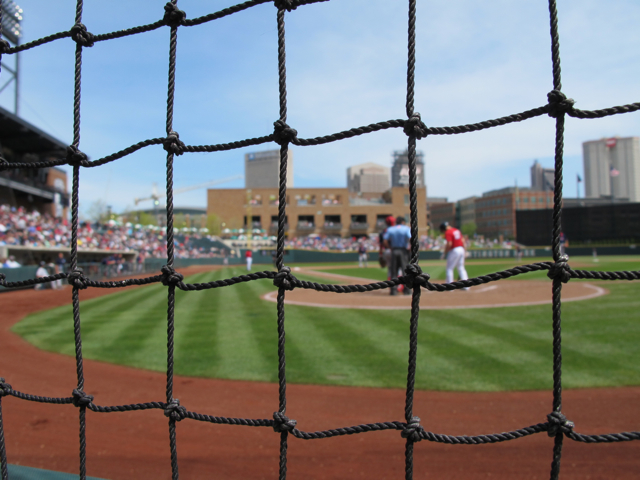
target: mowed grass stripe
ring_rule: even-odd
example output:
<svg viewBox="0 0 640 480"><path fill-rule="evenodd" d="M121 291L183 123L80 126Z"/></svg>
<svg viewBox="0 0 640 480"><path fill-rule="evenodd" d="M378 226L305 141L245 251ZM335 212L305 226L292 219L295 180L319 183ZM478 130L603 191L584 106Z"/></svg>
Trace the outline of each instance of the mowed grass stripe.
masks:
<svg viewBox="0 0 640 480"><path fill-rule="evenodd" d="M551 366L551 337L545 342L519 332L519 325L505 326L500 327L491 323L489 319L494 318L490 312L475 310L454 310L446 312L445 318L440 318L434 324L431 336L433 343L428 342L428 359L436 350L441 355L448 355L451 364L457 365L457 369L463 369L470 377L472 371L480 368L484 373L482 382L487 384L481 389L475 380L469 380L473 390L494 390L500 385L507 385L509 389L531 389L533 385L543 385L550 378ZM435 389L438 382L448 385L448 380L441 378L431 379ZM477 365L467 363L469 359L473 359ZM432 376L439 374L430 369ZM483 316L486 322L479 321Z"/></svg>
<svg viewBox="0 0 640 480"><path fill-rule="evenodd" d="M552 367L551 311L547 305L490 309L422 311L420 315L416 387L422 389L482 391L550 388ZM374 311L316 308L290 305L286 307L287 355L287 379L293 382L405 388L409 334L409 311ZM176 372L186 375L277 381L277 317L275 304L259 300L259 296L274 289L271 280L260 280L201 292L177 292L176 321ZM611 291L610 295L586 301L563 304L563 384L565 388L640 384L640 333L638 283L610 282L603 285ZM83 341L91 358L161 370L166 369L166 287L155 285L82 302ZM69 306L29 317L14 328L28 340L54 351L73 353L72 315ZM242 274L243 268L231 268L190 277L188 283L203 282ZM475 265L493 271L500 261ZM146 338L123 339L128 345L119 349L121 335ZM627 271L635 268L634 262L619 262ZM136 318L125 322L127 311ZM359 273L374 269L354 269ZM53 326L54 334L46 330Z"/></svg>
<svg viewBox="0 0 640 480"><path fill-rule="evenodd" d="M221 314L220 302L209 297L219 296L219 292L214 290L208 290L197 292L180 292L176 294L189 296L178 311L175 332L175 359L174 366L178 371L182 371L185 365L190 365L190 374L197 376L215 376L220 363L220 357L218 337L216 333L220 312ZM208 278L203 281L210 281Z"/></svg>
<svg viewBox="0 0 640 480"><path fill-rule="evenodd" d="M25 329L22 322L14 326L12 330L21 335L29 335L35 345L43 348L70 355L75 354L75 347L69 344L69 340L73 341L73 313L71 304L46 312L42 312L34 315L35 322L31 324L29 329ZM104 325L107 330L113 329L121 315L128 316L129 314L136 318L137 312L131 310L141 299L149 296L149 290L141 288L82 302L82 292L80 296L81 332L83 336L83 345L85 347L84 334L88 332L87 339L94 338L91 334L92 329ZM108 302L109 297L112 301Z"/></svg>
<svg viewBox="0 0 640 480"><path fill-rule="evenodd" d="M266 328L275 329L275 321L269 326L263 321L257 322L253 320L257 319L264 320L263 311L255 304L260 303L257 299L261 292L265 291L265 285L259 285L263 280L253 282L243 283L214 290L209 298L211 302L218 302L222 307L217 324L218 348L220 356L226 360L216 369L216 376L220 378L240 378L246 380L264 380L268 378L272 378L273 372L270 360L264 356L260 343L263 335L256 333L255 329ZM236 269L231 269L224 274L231 276L239 275L242 270ZM182 374L187 374L191 371L190 366L185 366L184 371L180 365Z"/></svg>
<svg viewBox="0 0 640 480"><path fill-rule="evenodd" d="M407 334L404 344L399 343L395 352L383 347L384 343L378 340L386 336L385 331L395 320L388 321L385 327L378 329L382 337L374 338L364 332L371 330L371 319L360 311L345 313L344 309L310 309L304 308L300 311L291 309L297 314L287 326L287 331L295 332L287 338L302 345L308 344L304 351L306 362L316 366L314 374L308 373L310 381L317 383L335 383L349 385L370 386L397 381L402 382L403 375L406 382ZM306 341L300 334L309 336Z"/></svg>

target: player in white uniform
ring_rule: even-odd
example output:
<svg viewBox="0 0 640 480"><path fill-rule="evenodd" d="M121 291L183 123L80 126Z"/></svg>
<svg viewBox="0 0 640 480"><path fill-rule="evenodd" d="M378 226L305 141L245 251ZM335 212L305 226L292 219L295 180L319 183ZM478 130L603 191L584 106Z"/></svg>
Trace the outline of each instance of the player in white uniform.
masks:
<svg viewBox="0 0 640 480"><path fill-rule="evenodd" d="M468 275L464 266L464 262L466 254L464 238L459 230L450 226L446 221L440 225L441 232L445 234L446 243L444 253L447 259L446 274L446 282L450 283L454 281L454 274L453 270L457 267L460 281L468 279ZM467 286L464 290L468 290Z"/></svg>

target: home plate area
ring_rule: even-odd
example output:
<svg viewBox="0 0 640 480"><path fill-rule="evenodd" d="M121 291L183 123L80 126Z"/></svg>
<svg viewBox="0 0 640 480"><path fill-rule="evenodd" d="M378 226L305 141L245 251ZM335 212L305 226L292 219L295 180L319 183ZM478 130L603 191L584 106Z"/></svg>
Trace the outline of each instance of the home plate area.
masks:
<svg viewBox="0 0 640 480"><path fill-rule="evenodd" d="M552 284L550 280L512 280L495 281L488 284L475 286L466 291L458 290L447 292L434 292L423 289L420 301L420 309L440 309L485 308L551 304L551 292ZM344 294L303 289L295 289L285 294L285 304L330 308L373 309L411 309L411 295L390 295L389 288L370 292ZM563 284L562 302L585 300L608 294L607 290L594 284L580 281ZM318 277L328 278L326 283L368 284L374 281L361 278L350 277L304 268L297 271ZM277 302L277 290L261 296L263 300Z"/></svg>

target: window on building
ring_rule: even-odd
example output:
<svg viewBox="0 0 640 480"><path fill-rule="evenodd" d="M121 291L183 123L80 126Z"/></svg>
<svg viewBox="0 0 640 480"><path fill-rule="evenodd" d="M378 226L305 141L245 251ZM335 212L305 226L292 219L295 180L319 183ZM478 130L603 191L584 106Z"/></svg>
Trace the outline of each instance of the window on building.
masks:
<svg viewBox="0 0 640 480"><path fill-rule="evenodd" d="M329 227L334 226L340 226L341 224L341 216L339 215L325 215L324 225Z"/></svg>
<svg viewBox="0 0 640 480"><path fill-rule="evenodd" d="M314 216L312 215L299 215L298 218L298 228L312 228L315 226L314 221Z"/></svg>
<svg viewBox="0 0 640 480"><path fill-rule="evenodd" d="M409 205L409 196L410 195L406 194L404 196L404 203L405 205Z"/></svg>
<svg viewBox="0 0 640 480"><path fill-rule="evenodd" d="M309 194L305 194L301 195L296 195L295 197L297 206L302 206L315 205L316 203L316 199L315 195Z"/></svg>
<svg viewBox="0 0 640 480"><path fill-rule="evenodd" d="M277 225L278 223L278 216L276 215L272 215L271 218L271 224L273 225ZM285 216L285 224L288 224L288 216Z"/></svg>
<svg viewBox="0 0 640 480"><path fill-rule="evenodd" d="M367 222L367 216L365 215L351 215L351 223L357 225L365 225Z"/></svg>
<svg viewBox="0 0 640 480"><path fill-rule="evenodd" d="M321 201L323 206L340 205L342 204L341 196L340 195L332 194L323 194L322 197Z"/></svg>

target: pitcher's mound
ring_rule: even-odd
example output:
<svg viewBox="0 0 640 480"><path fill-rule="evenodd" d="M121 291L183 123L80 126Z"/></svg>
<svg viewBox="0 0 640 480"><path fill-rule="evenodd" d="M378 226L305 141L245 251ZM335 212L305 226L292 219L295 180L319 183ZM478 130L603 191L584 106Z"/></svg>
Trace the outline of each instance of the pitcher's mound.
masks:
<svg viewBox="0 0 640 480"><path fill-rule="evenodd" d="M459 290L448 292L433 292L423 289L420 301L420 309L487 308L547 304L551 304L552 285L551 281L539 280L501 280L487 284L471 287L468 291ZM286 293L285 304L332 308L375 309L410 309L412 295L390 295L389 289L360 293L339 294L302 289L296 289ZM604 288L585 282L570 282L562 286L562 302L585 300L608 294ZM264 300L276 302L277 292L275 291L262 296ZM363 284L372 281L353 277L351 284ZM349 277L339 276L342 282ZM322 274L314 270L313 275ZM330 276L322 272L323 276Z"/></svg>

